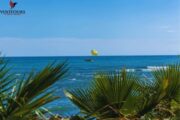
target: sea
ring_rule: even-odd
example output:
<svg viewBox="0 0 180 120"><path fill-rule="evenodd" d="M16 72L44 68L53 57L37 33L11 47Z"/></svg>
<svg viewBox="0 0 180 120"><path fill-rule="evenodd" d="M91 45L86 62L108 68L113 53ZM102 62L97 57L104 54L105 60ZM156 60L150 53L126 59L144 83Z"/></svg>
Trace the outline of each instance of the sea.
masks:
<svg viewBox="0 0 180 120"><path fill-rule="evenodd" d="M71 101L66 98L63 92L65 90L69 90L79 88L85 88L89 86L92 80L94 75L99 72L109 72L118 71L122 69L122 68L126 68L128 72L131 72L136 73L142 77L152 78L150 73L155 69L165 67L168 65L178 63L180 59L179 56L96 56L98 57L90 56L71 56L73 57L67 56L69 57L5 57L8 61L8 65L11 69L11 72L15 73L16 75L20 77L26 75L32 71L32 70L37 72L44 68L47 64L54 62L60 63L66 60L67 60L69 71L68 70L68 75L64 79L60 80L52 86L56 88L57 89L55 93L55 95L57 95L61 97L61 98L51 103L50 103L45 106L46 107L51 110L56 114L59 114L63 116L70 116L78 114L80 111L76 106L71 103ZM93 61L86 61L87 59L91 59Z"/></svg>

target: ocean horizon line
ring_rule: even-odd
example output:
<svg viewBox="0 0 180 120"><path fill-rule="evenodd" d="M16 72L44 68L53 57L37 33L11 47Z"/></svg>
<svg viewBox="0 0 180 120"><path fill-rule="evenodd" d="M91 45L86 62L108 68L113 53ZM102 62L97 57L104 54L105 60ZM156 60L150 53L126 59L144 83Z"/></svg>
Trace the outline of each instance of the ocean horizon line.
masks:
<svg viewBox="0 0 180 120"><path fill-rule="evenodd" d="M161 55L101 55L97 56L85 55L69 55L65 56L65 55L60 56L62 55L52 56L54 55L44 56L43 55L41 56L42 55L36 56L37 55L33 56L5 56L5 55L2 57L9 58L15 57L18 58L24 57L29 58L34 58L32 57L37 58L38 57L42 58L45 57L43 58L50 57L146 57L159 56L163 56L161 57L166 56L180 56L178 55L173 54L171 55L166 54L168 55L163 55L159 54Z"/></svg>

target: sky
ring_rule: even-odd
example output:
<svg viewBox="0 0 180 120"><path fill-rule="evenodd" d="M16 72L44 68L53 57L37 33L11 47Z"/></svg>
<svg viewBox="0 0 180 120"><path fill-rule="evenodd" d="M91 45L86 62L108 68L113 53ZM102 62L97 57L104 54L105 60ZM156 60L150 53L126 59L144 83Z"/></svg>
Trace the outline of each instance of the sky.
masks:
<svg viewBox="0 0 180 120"><path fill-rule="evenodd" d="M25 10L26 14L18 16L7 16L0 14L0 51L7 56L83 56L90 55L90 50L94 49L98 50L100 55L175 55L180 54L180 0L13 0L18 3L13 10ZM0 10L10 10L9 4L9 0L0 0Z"/></svg>

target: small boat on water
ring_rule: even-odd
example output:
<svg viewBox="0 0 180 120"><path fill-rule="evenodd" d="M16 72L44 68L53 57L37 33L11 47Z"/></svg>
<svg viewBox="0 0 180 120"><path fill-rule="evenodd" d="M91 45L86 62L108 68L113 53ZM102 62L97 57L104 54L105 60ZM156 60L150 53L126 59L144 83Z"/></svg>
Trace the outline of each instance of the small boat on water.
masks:
<svg viewBox="0 0 180 120"><path fill-rule="evenodd" d="M94 49L92 50L91 51L91 55L94 56L98 56L98 51ZM88 62L94 62L94 60L90 58L86 58L85 61Z"/></svg>
<svg viewBox="0 0 180 120"><path fill-rule="evenodd" d="M94 62L94 60L89 58L85 59L86 62Z"/></svg>

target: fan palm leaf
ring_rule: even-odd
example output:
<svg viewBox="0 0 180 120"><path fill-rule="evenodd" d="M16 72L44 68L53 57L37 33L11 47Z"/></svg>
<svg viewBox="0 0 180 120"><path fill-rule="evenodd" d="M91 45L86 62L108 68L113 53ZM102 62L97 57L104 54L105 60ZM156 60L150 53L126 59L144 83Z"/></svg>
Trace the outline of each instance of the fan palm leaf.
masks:
<svg viewBox="0 0 180 120"><path fill-rule="evenodd" d="M121 112L126 103L126 102L130 96L133 96L133 89L134 85L137 80L135 76L130 73L128 73L124 70L123 70L119 73L100 73L95 76L90 87L86 89L82 89L80 88L78 89L65 91L66 96L76 105L82 110L80 111L88 116L85 117L93 116L100 119L109 118L123 117L124 116Z"/></svg>
<svg viewBox="0 0 180 120"><path fill-rule="evenodd" d="M151 111L162 101L164 100L169 101L169 105L172 99L178 102L180 101L180 96L179 98L180 92L180 65L178 64L176 65L171 65L166 68L159 69L152 72L153 78L154 78L154 82L151 84L139 84L139 85L141 89L139 92L141 93L139 99L137 106L138 107L137 112L137 116L142 116ZM141 92L142 91L144 92Z"/></svg>

